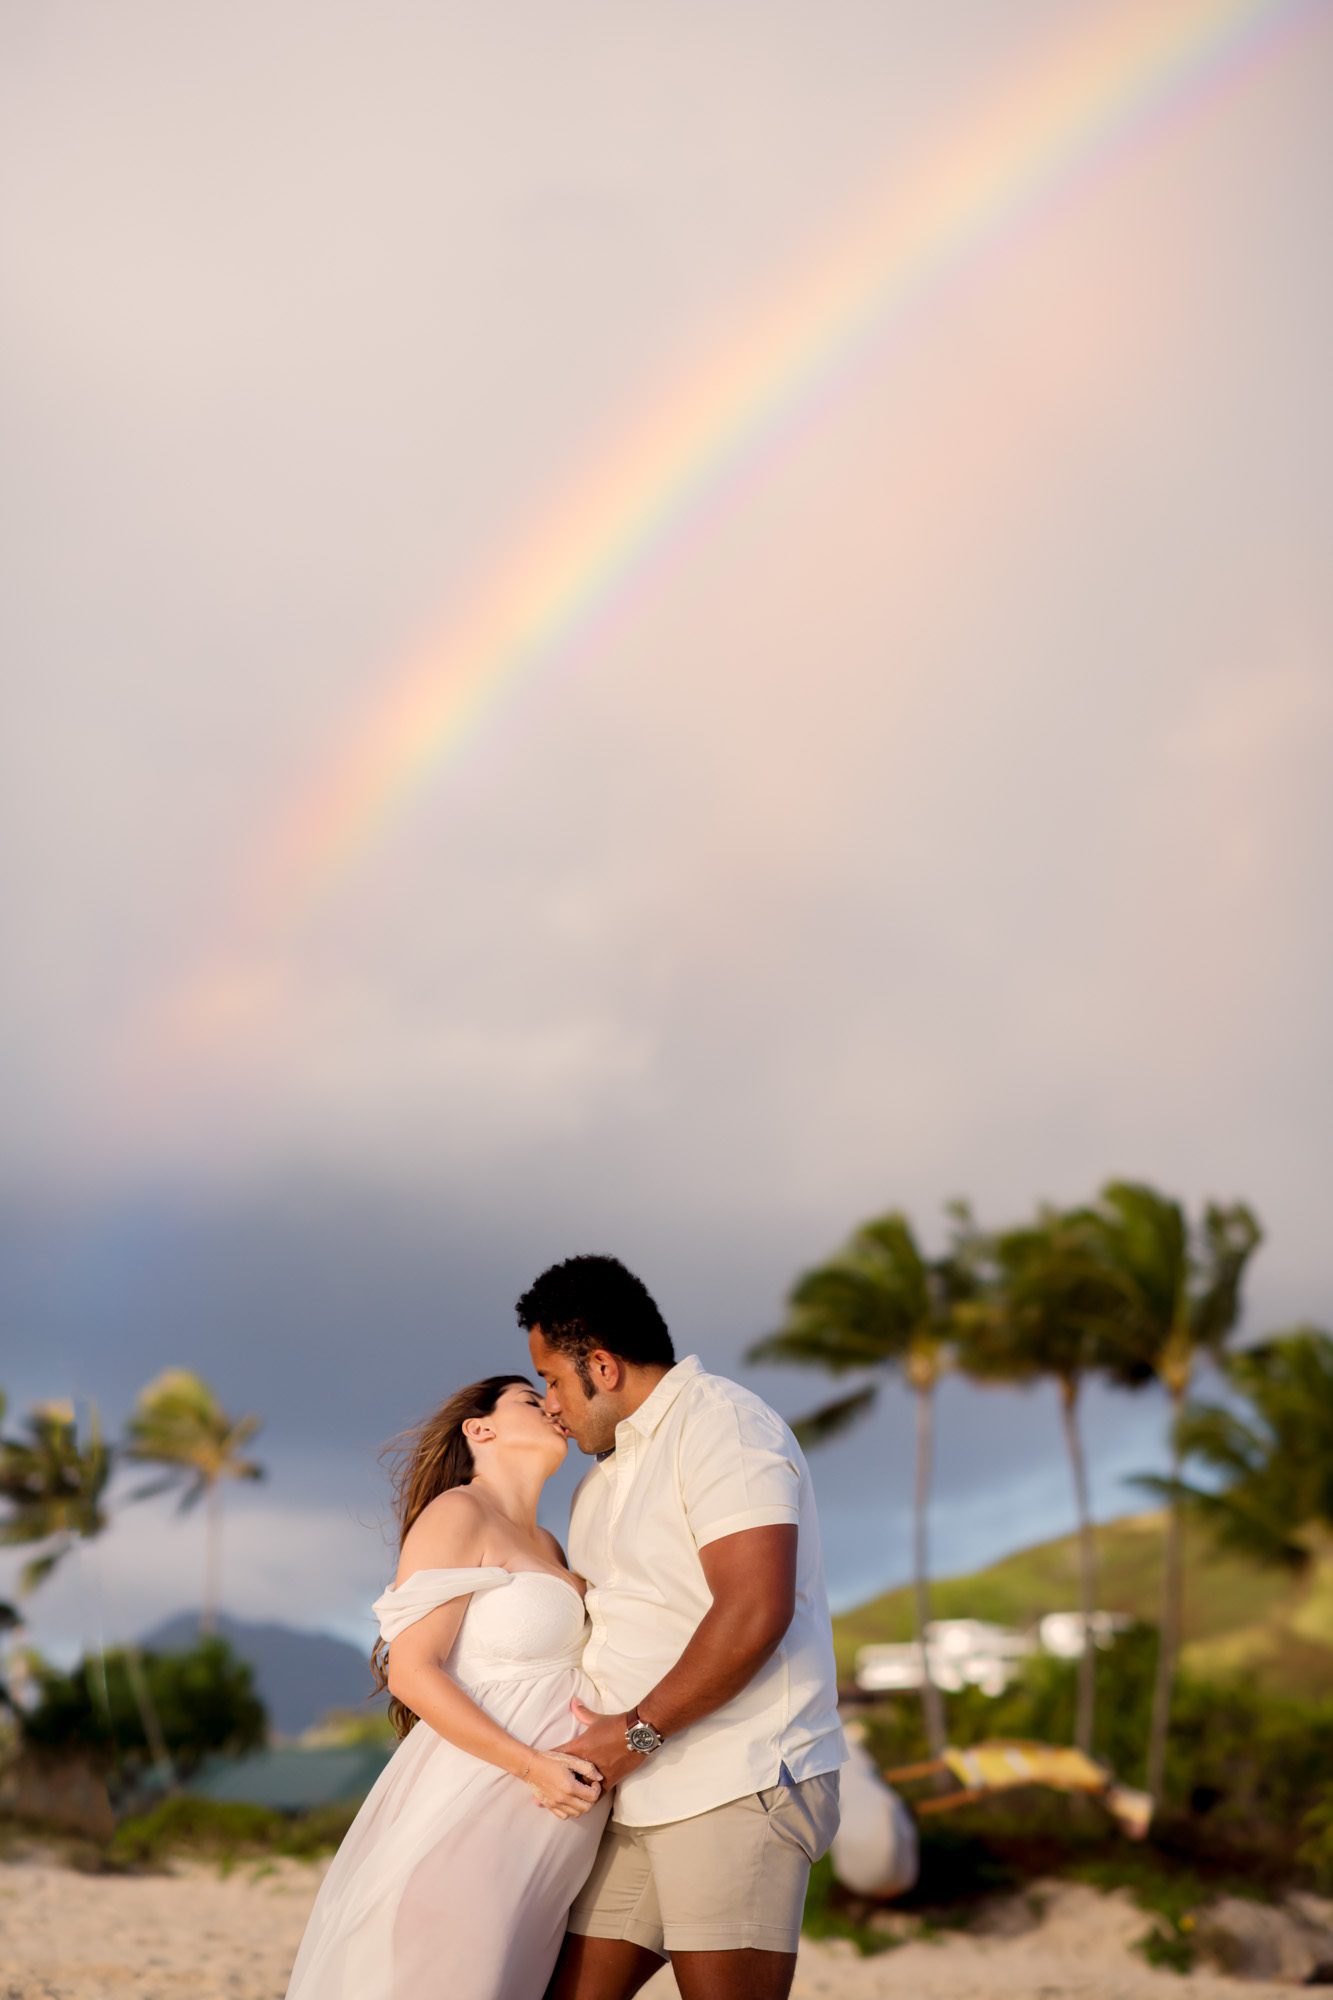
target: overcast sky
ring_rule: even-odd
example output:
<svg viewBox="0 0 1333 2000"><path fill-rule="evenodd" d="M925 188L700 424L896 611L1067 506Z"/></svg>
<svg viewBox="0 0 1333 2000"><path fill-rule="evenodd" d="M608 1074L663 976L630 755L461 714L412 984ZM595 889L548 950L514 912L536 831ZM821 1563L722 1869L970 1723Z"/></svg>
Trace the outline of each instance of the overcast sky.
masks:
<svg viewBox="0 0 1333 2000"><path fill-rule="evenodd" d="M236 942L244 881L423 632L446 631L577 475L914 175L967 142L970 120L1076 31L1177 0L825 0L477 8L402 0L0 2L0 497L4 676L3 1367L12 1402L71 1392L119 1422L139 1385L168 1362L200 1368L232 1409L261 1411L268 1480L229 1507L227 1607L360 1634L389 1561L375 1447L466 1377L522 1362L512 1301L546 1261L579 1249L614 1249L644 1275L686 1351L726 1370L776 1318L789 1280L867 1215L902 1205L934 1243L942 1201L966 1193L994 1224L1130 1174L1182 1195L1251 1199L1269 1233L1248 1293L1247 1330L1333 1314L1327 1226L1333 721L1333 299L1327 251L1333 10L1320 9L959 270L868 364L843 378L610 611L517 683L301 918ZM936 1559L954 1569L1068 1527L1071 1510L1052 1400L948 1388L942 1404ZM906 1570L909 1420L895 1390L874 1420L816 1460L835 1598L846 1602ZM93 1564L113 1634L197 1598L200 1534L156 1505L119 1518ZM1100 1513L1134 1504L1123 1476L1161 1456L1162 1410L1151 1398L1102 1397L1089 1412ZM153 1041L166 998L217 953L264 1003L171 1059ZM37 1602L38 1637L67 1646L97 1610L71 1571ZM793 1415L825 1385L773 1373L746 1377Z"/></svg>

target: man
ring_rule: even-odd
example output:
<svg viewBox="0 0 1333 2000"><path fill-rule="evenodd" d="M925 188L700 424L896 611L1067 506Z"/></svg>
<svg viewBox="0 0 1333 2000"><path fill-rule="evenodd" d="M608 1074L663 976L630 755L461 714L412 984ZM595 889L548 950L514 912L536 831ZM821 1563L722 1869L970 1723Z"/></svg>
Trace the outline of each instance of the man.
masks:
<svg viewBox="0 0 1333 2000"><path fill-rule="evenodd" d="M752 1392L705 1371L695 1355L677 1363L666 1324L644 1285L614 1258L581 1255L547 1270L517 1304L551 1413L595 1463L572 1501L568 1560L585 1579L592 1628L583 1663L606 1713L574 1706L580 1732L561 1747L595 1762L616 1800L592 1873L574 1908L547 2000L628 2000L669 1956L683 2000L787 2000L810 1867L829 1847L838 1823L838 1769L847 1754L837 1713L834 1660L813 1493L806 1462L788 1427Z"/></svg>

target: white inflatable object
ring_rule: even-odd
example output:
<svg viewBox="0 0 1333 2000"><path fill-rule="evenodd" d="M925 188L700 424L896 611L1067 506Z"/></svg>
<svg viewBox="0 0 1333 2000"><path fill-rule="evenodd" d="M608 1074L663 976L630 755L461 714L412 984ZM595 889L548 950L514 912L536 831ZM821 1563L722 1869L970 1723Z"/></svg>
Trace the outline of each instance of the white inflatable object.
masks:
<svg viewBox="0 0 1333 2000"><path fill-rule="evenodd" d="M886 1784L854 1728L847 1731L850 1761L842 1767L840 1777L841 1823L831 1849L834 1873L841 1884L859 1895L888 1898L903 1893L915 1884L918 1873L918 1844L916 1823L904 1801Z"/></svg>

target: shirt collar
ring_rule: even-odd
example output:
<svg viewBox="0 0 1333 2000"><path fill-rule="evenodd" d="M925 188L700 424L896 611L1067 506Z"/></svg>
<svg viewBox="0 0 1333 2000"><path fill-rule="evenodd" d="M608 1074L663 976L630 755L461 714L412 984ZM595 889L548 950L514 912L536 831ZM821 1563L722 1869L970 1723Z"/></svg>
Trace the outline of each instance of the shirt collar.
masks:
<svg viewBox="0 0 1333 2000"><path fill-rule="evenodd" d="M691 1355L678 1362L664 1375L641 1405L625 1420L644 1437L651 1436L688 1383L703 1373L702 1363L697 1355Z"/></svg>

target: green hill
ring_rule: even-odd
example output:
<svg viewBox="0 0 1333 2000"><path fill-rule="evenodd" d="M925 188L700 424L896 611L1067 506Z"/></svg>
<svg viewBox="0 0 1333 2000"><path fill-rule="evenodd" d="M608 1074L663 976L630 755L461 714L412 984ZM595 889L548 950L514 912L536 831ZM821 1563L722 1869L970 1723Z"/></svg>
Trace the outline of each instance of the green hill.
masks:
<svg viewBox="0 0 1333 2000"><path fill-rule="evenodd" d="M1315 1562L1303 1577L1265 1568L1219 1550L1199 1524L1188 1523L1185 1532L1184 1668L1210 1680L1244 1676L1270 1692L1313 1697L1333 1690L1333 1536L1318 1543ZM1028 1548L972 1575L939 1580L932 1585L932 1610L936 1617L976 1617L1023 1629L1046 1612L1076 1609L1078 1602L1077 1547L1073 1535ZM1154 1512L1120 1518L1095 1529L1099 1566L1098 1606L1156 1623L1159 1613L1165 1515ZM857 1649L867 1643L909 1640L913 1635L912 1593L903 1585L834 1620L834 1635L840 1677L850 1678Z"/></svg>

